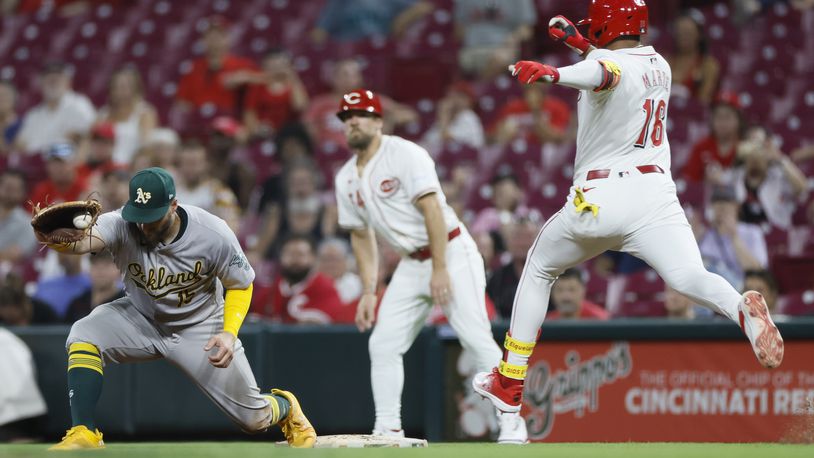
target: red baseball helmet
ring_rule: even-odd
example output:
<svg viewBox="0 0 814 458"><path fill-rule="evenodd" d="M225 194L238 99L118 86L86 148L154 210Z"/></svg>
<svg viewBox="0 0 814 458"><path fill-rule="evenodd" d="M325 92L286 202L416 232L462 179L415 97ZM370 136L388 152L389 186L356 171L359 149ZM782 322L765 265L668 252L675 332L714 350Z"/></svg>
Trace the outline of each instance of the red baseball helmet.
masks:
<svg viewBox="0 0 814 458"><path fill-rule="evenodd" d="M633 35L641 36L647 33L648 23L648 9L644 0L592 0L588 13L588 17L578 22L577 25L589 25L587 39L597 47L604 47L616 38Z"/></svg>
<svg viewBox="0 0 814 458"><path fill-rule="evenodd" d="M381 102L379 96L370 90L360 88L351 91L343 95L339 106L339 110L337 113L337 117L344 121L345 113L356 112L360 112L372 113L382 117L383 113Z"/></svg>

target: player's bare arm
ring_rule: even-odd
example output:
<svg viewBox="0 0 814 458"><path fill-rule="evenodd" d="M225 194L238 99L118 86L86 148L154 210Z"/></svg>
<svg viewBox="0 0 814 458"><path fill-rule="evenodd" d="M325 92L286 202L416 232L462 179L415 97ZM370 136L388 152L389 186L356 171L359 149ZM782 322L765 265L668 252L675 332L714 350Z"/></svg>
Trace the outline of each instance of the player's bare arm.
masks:
<svg viewBox="0 0 814 458"><path fill-rule="evenodd" d="M432 274L430 284L431 295L434 302L439 305L446 305L452 298L451 283L446 264L446 250L448 239L448 234L440 204L435 193L430 193L419 198L416 202L419 211L423 214L429 240L430 251L432 255Z"/></svg>
<svg viewBox="0 0 814 458"><path fill-rule="evenodd" d="M360 332L371 329L375 320L375 309L377 302L376 290L378 270L378 253L375 234L370 227L351 230L351 243L358 267L363 286L363 293L357 306L355 322Z"/></svg>

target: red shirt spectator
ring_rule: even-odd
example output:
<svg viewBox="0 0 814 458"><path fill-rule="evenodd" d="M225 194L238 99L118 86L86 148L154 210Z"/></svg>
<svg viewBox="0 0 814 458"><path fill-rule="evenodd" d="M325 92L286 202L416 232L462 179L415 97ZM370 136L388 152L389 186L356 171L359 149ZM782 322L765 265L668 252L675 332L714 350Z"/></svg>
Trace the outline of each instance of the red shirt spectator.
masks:
<svg viewBox="0 0 814 458"><path fill-rule="evenodd" d="M584 300L581 305L581 310L579 314L579 319L584 319L607 320L610 318L609 314L605 309L598 305L589 301ZM562 318L557 310L550 310L546 316L546 320L557 320Z"/></svg>
<svg viewBox="0 0 814 458"><path fill-rule="evenodd" d="M204 49L204 57L198 59L194 62L190 72L184 75L179 83L176 97L178 101L185 102L197 107L210 103L214 104L220 110L232 113L238 106L238 94L236 88L250 81L256 71L256 67L251 60L229 54L229 46L228 23L223 17L215 16L208 19L208 24L203 36Z"/></svg>
<svg viewBox="0 0 814 458"><path fill-rule="evenodd" d="M710 118L710 135L696 144L693 148L690 157L684 167L683 174L688 181L700 182L706 180L716 184L723 184L724 178L721 173L733 165L736 155L737 146L742 138L744 131L744 121L737 95L726 93L722 93L717 96L713 105Z"/></svg>
<svg viewBox="0 0 814 458"><path fill-rule="evenodd" d="M585 299L585 283L580 270L576 268L570 268L560 274L551 291L549 310L546 317L547 320L566 319L596 319L605 320L609 319L609 313L600 306Z"/></svg>
<svg viewBox="0 0 814 458"><path fill-rule="evenodd" d="M244 109L253 111L258 120L271 126L275 131L291 120L295 119L297 113L292 106L292 91L289 86L278 93L271 92L266 85L251 85L248 90L246 96Z"/></svg>
<svg viewBox="0 0 814 458"><path fill-rule="evenodd" d="M87 188L86 178L78 173L75 161L73 145L68 144L55 144L50 147L46 154L46 166L48 177L45 181L39 183L31 193L30 202L44 206L48 204L82 199L86 198Z"/></svg>
<svg viewBox="0 0 814 458"><path fill-rule="evenodd" d="M709 136L701 140L693 146L692 151L683 171L684 177L690 181L699 182L704 180L706 173L706 168L711 164L718 164L724 169L732 168L736 155L736 144L732 144L730 148L726 151L720 151L719 144L713 137Z"/></svg>
<svg viewBox="0 0 814 458"><path fill-rule="evenodd" d="M343 304L335 288L333 279L324 274L315 272L299 283L292 285L286 280L280 277L275 281L272 291L271 300L260 313L264 315L279 318L284 323L299 323L318 324L341 323L353 323L355 315L355 306Z"/></svg>
<svg viewBox="0 0 814 458"><path fill-rule="evenodd" d="M233 112L237 104L237 95L236 90L228 88L223 79L232 73L243 70L255 70L255 65L248 59L231 55L225 55L219 68L212 68L208 59L202 58L195 61L190 72L183 76L178 86L177 99L191 104L195 107L199 107L207 103L211 103L223 111Z"/></svg>
<svg viewBox="0 0 814 458"><path fill-rule="evenodd" d="M564 138L571 119L571 109L566 103L559 99L540 92L541 88L529 86L526 90L525 97L512 99L502 106L496 118L489 128L490 135L499 143L507 143L515 138L522 137L533 139L540 142L553 141L560 141ZM537 120L532 109L534 105L539 106L541 116Z"/></svg>
<svg viewBox="0 0 814 458"><path fill-rule="evenodd" d="M285 323L307 323L311 324L352 323L355 317L355 306L343 304L335 287L333 279L322 273L316 272L316 252L313 240L304 235L290 235L282 244L280 252L280 274L272 286L271 301L264 303L256 313L278 319Z"/></svg>

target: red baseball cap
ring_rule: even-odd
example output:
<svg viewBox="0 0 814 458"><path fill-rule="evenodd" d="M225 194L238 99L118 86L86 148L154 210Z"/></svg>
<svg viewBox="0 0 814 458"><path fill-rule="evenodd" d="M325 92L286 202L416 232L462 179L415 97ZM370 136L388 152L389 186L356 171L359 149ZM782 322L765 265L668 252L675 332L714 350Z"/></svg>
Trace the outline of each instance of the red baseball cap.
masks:
<svg viewBox="0 0 814 458"><path fill-rule="evenodd" d="M233 118L226 116L217 116L213 121L211 126L214 131L222 134L229 137L233 137L237 135L241 127L240 123Z"/></svg>
<svg viewBox="0 0 814 458"><path fill-rule="evenodd" d="M91 132L93 138L103 139L112 141L115 140L115 128L113 123L107 122L101 122L94 125Z"/></svg>
<svg viewBox="0 0 814 458"><path fill-rule="evenodd" d="M336 114L339 119L344 121L344 113L359 112L372 113L382 117L383 113L381 101L378 95L367 89L360 88L351 91L343 95L340 103L338 112Z"/></svg>

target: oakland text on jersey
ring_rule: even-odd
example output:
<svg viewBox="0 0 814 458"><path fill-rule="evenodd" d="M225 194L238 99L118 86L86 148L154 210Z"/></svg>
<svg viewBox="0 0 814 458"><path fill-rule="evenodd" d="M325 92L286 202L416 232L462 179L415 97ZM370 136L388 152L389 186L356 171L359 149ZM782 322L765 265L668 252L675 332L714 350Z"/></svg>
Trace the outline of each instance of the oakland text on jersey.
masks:
<svg viewBox="0 0 814 458"><path fill-rule="evenodd" d="M165 267L151 268L145 273L144 268L138 263L132 263L128 265L128 272L135 285L147 292L152 297L158 299L173 293L178 293L182 304L187 303L194 294L191 290L195 289L209 277L210 272L206 272L202 274L203 266L203 262L199 260L195 262L193 271L167 274L167 270Z"/></svg>

